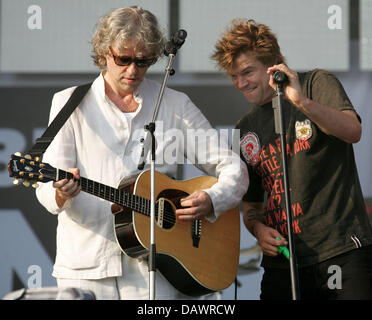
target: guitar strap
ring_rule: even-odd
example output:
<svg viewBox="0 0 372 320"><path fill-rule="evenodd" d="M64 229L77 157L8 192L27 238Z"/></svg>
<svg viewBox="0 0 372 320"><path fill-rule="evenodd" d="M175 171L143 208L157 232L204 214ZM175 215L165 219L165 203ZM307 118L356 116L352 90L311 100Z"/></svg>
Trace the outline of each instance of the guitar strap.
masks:
<svg viewBox="0 0 372 320"><path fill-rule="evenodd" d="M87 83L87 84L79 86L75 89L69 99L42 135L41 137L36 139L36 142L33 146L27 153L33 157L37 156L41 157L49 146L58 132L76 108L80 103L90 88L93 83Z"/></svg>

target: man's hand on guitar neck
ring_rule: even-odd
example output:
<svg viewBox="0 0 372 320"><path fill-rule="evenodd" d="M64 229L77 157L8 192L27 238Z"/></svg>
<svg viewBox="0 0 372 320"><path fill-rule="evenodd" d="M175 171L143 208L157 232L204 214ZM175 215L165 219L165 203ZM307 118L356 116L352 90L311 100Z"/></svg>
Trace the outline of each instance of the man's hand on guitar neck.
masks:
<svg viewBox="0 0 372 320"><path fill-rule="evenodd" d="M177 209L176 212L177 215L180 220L196 220L205 217L213 211L213 205L210 196L205 191L199 190L191 194L185 198L181 199L181 205L185 209Z"/></svg>
<svg viewBox="0 0 372 320"><path fill-rule="evenodd" d="M64 179L54 182L53 183L53 187L56 188L56 202L59 208L62 208L66 201L78 195L81 190L81 188L78 184L78 179L80 179L80 170L77 168L69 168L71 169L66 170L74 175L74 179Z"/></svg>

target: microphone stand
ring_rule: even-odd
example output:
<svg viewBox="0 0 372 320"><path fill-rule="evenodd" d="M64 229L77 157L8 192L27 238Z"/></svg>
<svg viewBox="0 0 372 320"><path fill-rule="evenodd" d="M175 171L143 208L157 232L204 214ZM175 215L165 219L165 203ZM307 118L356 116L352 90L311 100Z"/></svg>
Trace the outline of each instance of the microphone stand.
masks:
<svg viewBox="0 0 372 320"><path fill-rule="evenodd" d="M164 54L168 56L168 63L165 69L165 73L159 93L155 106L151 122L144 127L146 134L145 139L141 140L142 145L143 144L138 167L139 170L143 170L148 152L149 152L149 145L151 140L151 151L150 174L151 178L150 187L151 191L150 200L151 205L150 210L150 250L148 263L149 271L149 300L155 300L156 267L156 254L155 231L155 155L156 151L155 128L155 122L167 82L170 76L174 75L175 72L172 66L174 62L177 51L183 44L187 35L186 31L180 29L165 46Z"/></svg>
<svg viewBox="0 0 372 320"><path fill-rule="evenodd" d="M272 106L274 110L275 128L275 132L281 136L281 144L282 156L284 179L284 183L286 207L287 220L288 238L289 250L290 258L289 256L290 272L292 296L292 300L296 300L300 299L299 294L298 274L292 230L292 219L291 204L289 188L289 181L286 149L287 151L286 135L284 126L285 122L282 106L283 86L288 79L284 73L276 71L274 75L274 80L277 85L276 94L278 95L272 99Z"/></svg>

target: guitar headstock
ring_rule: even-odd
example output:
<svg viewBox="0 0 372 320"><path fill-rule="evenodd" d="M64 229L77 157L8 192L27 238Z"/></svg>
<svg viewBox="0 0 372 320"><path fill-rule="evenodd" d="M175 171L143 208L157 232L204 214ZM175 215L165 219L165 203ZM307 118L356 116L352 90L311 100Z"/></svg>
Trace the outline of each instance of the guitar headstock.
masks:
<svg viewBox="0 0 372 320"><path fill-rule="evenodd" d="M38 186L36 182L46 182L55 180L56 173L56 169L46 163L41 162L39 157L35 157L34 159L29 155L25 155L23 158L20 153L16 153L11 156L8 166L9 176L15 178L12 184L18 185L22 184L24 186L28 187L32 184L33 188L37 188ZM20 179L24 181L22 183Z"/></svg>

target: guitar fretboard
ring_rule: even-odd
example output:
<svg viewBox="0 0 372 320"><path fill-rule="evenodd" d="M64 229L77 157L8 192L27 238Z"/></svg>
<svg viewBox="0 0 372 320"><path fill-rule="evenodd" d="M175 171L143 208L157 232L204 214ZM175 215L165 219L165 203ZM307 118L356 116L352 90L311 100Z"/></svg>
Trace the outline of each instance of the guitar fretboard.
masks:
<svg viewBox="0 0 372 320"><path fill-rule="evenodd" d="M133 210L144 214L145 215L150 216L150 208L151 204L150 200L130 193L124 191L119 189L108 186L86 178L82 177L78 181L78 183L81 187L83 191L98 197L109 201L129 208ZM73 174L62 170L57 170L58 179L74 179Z"/></svg>

